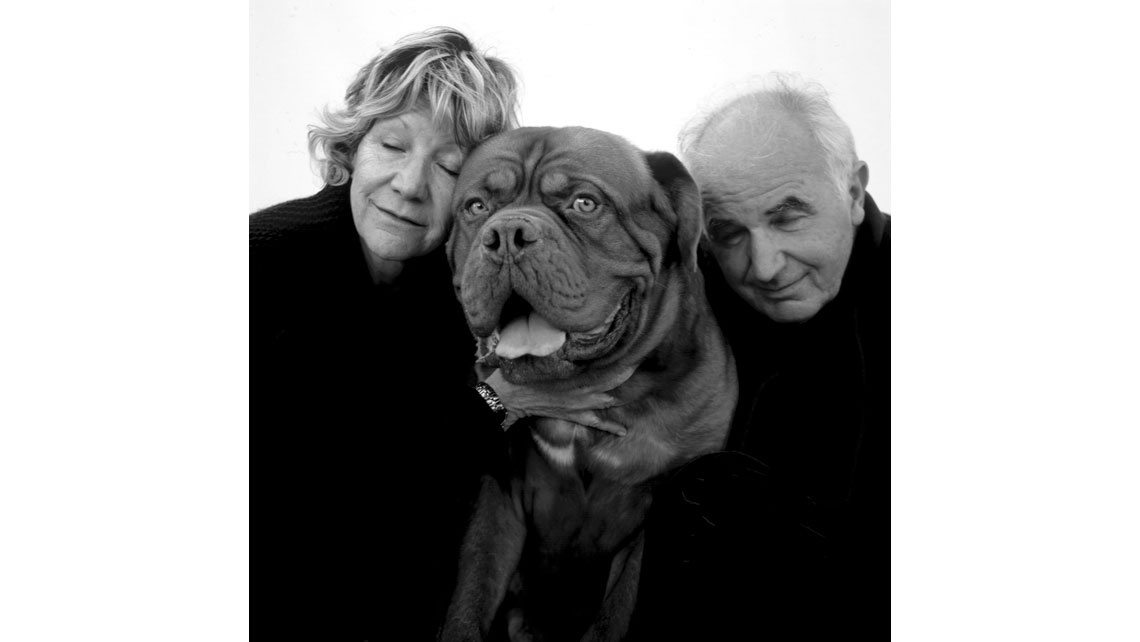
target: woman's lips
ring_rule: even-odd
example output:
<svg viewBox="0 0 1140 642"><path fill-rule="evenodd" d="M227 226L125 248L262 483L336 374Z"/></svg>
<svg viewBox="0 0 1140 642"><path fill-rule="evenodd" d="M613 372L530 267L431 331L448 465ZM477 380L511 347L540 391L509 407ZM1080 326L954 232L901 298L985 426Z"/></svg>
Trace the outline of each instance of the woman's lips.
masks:
<svg viewBox="0 0 1140 642"><path fill-rule="evenodd" d="M389 218L395 219L395 220L405 224L417 227L425 227L427 226L414 220L399 215L392 210L381 207L369 199L369 203L381 213Z"/></svg>

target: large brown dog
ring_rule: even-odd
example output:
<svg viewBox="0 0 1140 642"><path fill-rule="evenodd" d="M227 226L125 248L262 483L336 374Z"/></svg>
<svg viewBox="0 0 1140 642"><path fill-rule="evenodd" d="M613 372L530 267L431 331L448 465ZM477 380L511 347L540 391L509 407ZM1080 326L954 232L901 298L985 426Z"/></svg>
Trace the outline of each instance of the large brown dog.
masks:
<svg viewBox="0 0 1140 642"><path fill-rule="evenodd" d="M698 189L681 163L668 153L644 154L614 135L583 128L526 128L499 135L478 148L464 166L453 200L457 220L447 247L456 286L484 366L498 367L510 382L564 389L588 385L633 367L634 374L614 392L621 404L602 413L629 430L623 438L553 418L522 422L511 429L512 478L485 481L463 548L458 582L441 636L445 641L508 637L512 640L619 640L626 634L636 597L644 539L642 527L655 478L693 457L722 448L736 400L735 365L707 304L696 260L701 215Z"/></svg>

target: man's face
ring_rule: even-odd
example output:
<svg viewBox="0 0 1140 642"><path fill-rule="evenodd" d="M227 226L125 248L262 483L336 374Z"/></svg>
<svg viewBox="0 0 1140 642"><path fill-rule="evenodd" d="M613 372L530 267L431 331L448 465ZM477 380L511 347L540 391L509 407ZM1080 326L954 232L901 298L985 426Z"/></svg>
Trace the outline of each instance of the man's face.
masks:
<svg viewBox="0 0 1140 642"><path fill-rule="evenodd" d="M863 220L863 188L867 179L865 164L860 164L842 195L828 173L825 158L805 127L772 109L762 119L727 117L712 126L703 138L692 163L694 175L701 189L711 249L730 287L756 310L778 323L807 321L838 294L853 245L855 229Z"/></svg>

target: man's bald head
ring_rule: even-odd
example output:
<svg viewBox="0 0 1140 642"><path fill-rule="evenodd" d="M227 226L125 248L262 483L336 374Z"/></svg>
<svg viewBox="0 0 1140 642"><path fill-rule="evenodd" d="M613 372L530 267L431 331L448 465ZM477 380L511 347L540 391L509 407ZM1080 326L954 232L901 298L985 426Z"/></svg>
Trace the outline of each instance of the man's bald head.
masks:
<svg viewBox="0 0 1140 642"><path fill-rule="evenodd" d="M761 162L765 152L781 133L796 135L806 133L816 144L833 182L841 193L846 191L849 176L858 163L853 136L850 130L831 105L825 90L817 84L799 81L788 75L774 74L765 79L761 87L722 101L693 119L681 132L678 143L682 158L690 168L698 168L705 159L746 144L754 150L754 158Z"/></svg>

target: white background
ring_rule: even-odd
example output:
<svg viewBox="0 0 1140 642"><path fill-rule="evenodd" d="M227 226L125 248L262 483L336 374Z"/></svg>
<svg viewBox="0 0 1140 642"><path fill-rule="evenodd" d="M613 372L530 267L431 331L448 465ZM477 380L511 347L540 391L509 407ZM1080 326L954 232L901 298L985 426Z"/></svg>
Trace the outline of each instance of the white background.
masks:
<svg viewBox="0 0 1140 642"><path fill-rule="evenodd" d="M232 0L161 4L148 0L58 1L10 4L0 24L0 53L6 99L0 103L6 153L0 157L4 190L0 234L0 640L226 641L248 639L248 211L250 207L250 11ZM1140 640L1140 515L1139 307L1140 214L1135 187L1140 171L1140 101L1136 86L1137 11L1118 1L1067 3L959 0L953 3L894 3L891 19L891 118L895 208L908 213L893 228L891 638L904 642L1047 640Z"/></svg>
<svg viewBox="0 0 1140 642"><path fill-rule="evenodd" d="M752 76L775 70L790 71L822 84L854 134L858 153L870 165L870 192L884 211L891 211L890 6L886 0L729 0L643 2L520 0L508 2L439 1L397 4L372 0L310 3L252 0L250 10L250 211L315 192L322 185L309 163L305 134L323 105L342 105L344 91L360 66L399 37L434 26L460 28L475 44L510 63L522 82L520 119L523 125L586 126L613 132L648 150L676 151L676 133L709 98Z"/></svg>

